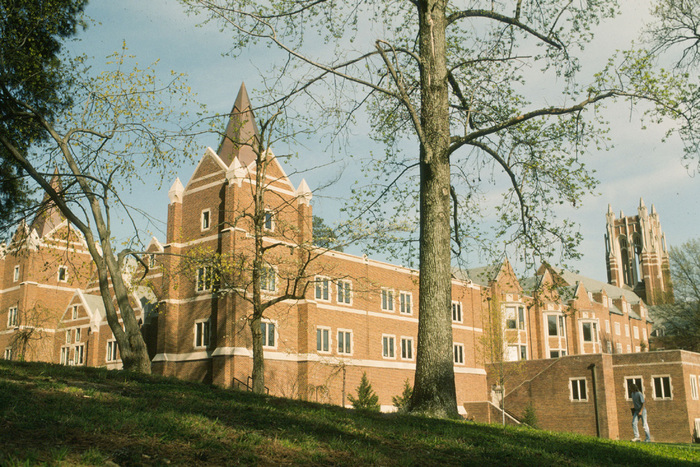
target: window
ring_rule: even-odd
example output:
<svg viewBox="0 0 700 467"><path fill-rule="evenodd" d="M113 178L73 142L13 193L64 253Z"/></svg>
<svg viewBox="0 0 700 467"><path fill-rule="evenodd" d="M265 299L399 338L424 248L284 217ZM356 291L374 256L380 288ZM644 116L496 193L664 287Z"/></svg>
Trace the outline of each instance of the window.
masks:
<svg viewBox="0 0 700 467"><path fill-rule="evenodd" d="M588 297L591 302L594 300L593 297L592 291L591 293L590 291L586 294L588 294Z"/></svg>
<svg viewBox="0 0 700 467"><path fill-rule="evenodd" d="M516 329L517 327L516 316L516 308L514 307L506 307L505 310L505 319L506 329Z"/></svg>
<svg viewBox="0 0 700 467"><path fill-rule="evenodd" d="M506 361L516 361L518 360L519 352L519 346L517 345L508 345L506 349L505 356L504 356Z"/></svg>
<svg viewBox="0 0 700 467"><path fill-rule="evenodd" d="M560 350L550 350L550 358L557 358L562 357L566 355L566 351Z"/></svg>
<svg viewBox="0 0 700 467"><path fill-rule="evenodd" d="M81 340L81 330L80 328L76 328L74 331L74 343L79 343Z"/></svg>
<svg viewBox="0 0 700 467"><path fill-rule="evenodd" d="M452 304L452 318L453 322L461 322L463 321L462 312L462 307L461 302L457 302L453 301Z"/></svg>
<svg viewBox="0 0 700 467"><path fill-rule="evenodd" d="M381 306L382 310L389 311L393 311L393 291L388 289L381 289Z"/></svg>
<svg viewBox="0 0 700 467"><path fill-rule="evenodd" d="M70 347L61 347L60 359L60 363L66 366L69 362L69 357Z"/></svg>
<svg viewBox="0 0 700 467"><path fill-rule="evenodd" d="M339 330L337 335L338 339L338 354L343 354L350 355L352 352L352 331Z"/></svg>
<svg viewBox="0 0 700 467"><path fill-rule="evenodd" d="M66 332L65 339L65 343L68 344L72 343L71 342L71 331L69 330L67 331Z"/></svg>
<svg viewBox="0 0 700 467"><path fill-rule="evenodd" d="M620 323L616 322L615 325L615 333L616 335L620 335L621 334L621 330Z"/></svg>
<svg viewBox="0 0 700 467"><path fill-rule="evenodd" d="M84 344L82 344L75 347L75 353L74 364L77 365L83 365L84 363L84 352L85 348Z"/></svg>
<svg viewBox="0 0 700 467"><path fill-rule="evenodd" d="M400 292L400 313L409 315L412 314L412 297L411 293L407 292Z"/></svg>
<svg viewBox="0 0 700 467"><path fill-rule="evenodd" d="M12 360L12 349L11 347L7 347L4 351L3 358L5 360Z"/></svg>
<svg viewBox="0 0 700 467"><path fill-rule="evenodd" d="M276 290L276 272L274 268L270 266L262 266L260 272L260 289L264 291L273 292Z"/></svg>
<svg viewBox="0 0 700 467"><path fill-rule="evenodd" d="M148 257L148 264L149 268L153 268L156 267L156 255L154 254L149 254Z"/></svg>
<svg viewBox="0 0 700 467"><path fill-rule="evenodd" d="M58 269L58 281L61 282L66 282L67 280L67 268L64 266L60 266Z"/></svg>
<svg viewBox="0 0 700 467"><path fill-rule="evenodd" d="M196 284L196 292L202 292L211 290L212 286L212 274L211 267L207 266L204 266L197 269Z"/></svg>
<svg viewBox="0 0 700 467"><path fill-rule="evenodd" d="M527 360L527 346L525 345L520 345L520 359L523 360Z"/></svg>
<svg viewBox="0 0 700 467"><path fill-rule="evenodd" d="M565 336L564 321L564 316L560 315L547 315L548 335L550 337L554 337L558 336L563 337Z"/></svg>
<svg viewBox="0 0 700 467"><path fill-rule="evenodd" d="M635 350L633 350L637 353L641 352L641 350L640 346L635 346Z"/></svg>
<svg viewBox="0 0 700 467"><path fill-rule="evenodd" d="M637 326L634 326L633 329L633 333L634 339L639 339L639 331Z"/></svg>
<svg viewBox="0 0 700 467"><path fill-rule="evenodd" d="M330 301L329 281L330 282L328 278L317 277L315 280L315 297L317 300Z"/></svg>
<svg viewBox="0 0 700 467"><path fill-rule="evenodd" d="M643 327L642 330L643 340L646 341L647 339L647 332L646 327Z"/></svg>
<svg viewBox="0 0 700 467"><path fill-rule="evenodd" d="M644 393L643 388L643 381L641 376L631 376L625 378L626 397L627 401L632 399L632 384L636 385L642 393Z"/></svg>
<svg viewBox="0 0 700 467"><path fill-rule="evenodd" d="M317 347L317 352L330 353L330 328L325 328L317 327L316 331Z"/></svg>
<svg viewBox="0 0 700 467"><path fill-rule="evenodd" d="M15 282L19 281L20 275L20 267L21 266L17 265L14 267L13 274L13 281Z"/></svg>
<svg viewBox="0 0 700 467"><path fill-rule="evenodd" d="M457 344L457 343L453 345L454 363L457 364L464 364L464 346L461 344Z"/></svg>
<svg viewBox="0 0 700 467"><path fill-rule="evenodd" d="M626 337L630 337L630 329L629 324L625 324L625 335Z"/></svg>
<svg viewBox="0 0 700 467"><path fill-rule="evenodd" d="M570 378L571 400L574 401L587 401L586 380L585 378Z"/></svg>
<svg viewBox="0 0 700 467"><path fill-rule="evenodd" d="M597 342L598 338L597 323L595 322L582 322L582 336L584 342L593 343Z"/></svg>
<svg viewBox="0 0 700 467"><path fill-rule="evenodd" d="M204 348L209 346L210 340L210 319L200 320L195 322L195 339L194 346L197 348Z"/></svg>
<svg viewBox="0 0 700 467"><path fill-rule="evenodd" d="M518 329L523 330L525 330L525 312L524 307L519 307L518 310Z"/></svg>
<svg viewBox="0 0 700 467"><path fill-rule="evenodd" d="M611 333L610 321L608 320L605 321L606 333L609 334Z"/></svg>
<svg viewBox="0 0 700 467"><path fill-rule="evenodd" d="M606 343L607 353L612 354L612 342L608 340Z"/></svg>
<svg viewBox="0 0 700 467"><path fill-rule="evenodd" d="M395 358L395 337L393 336L384 335L382 338L382 356L385 358Z"/></svg>
<svg viewBox="0 0 700 467"><path fill-rule="evenodd" d="M405 360L413 360L413 338L403 337L401 339L401 358Z"/></svg>
<svg viewBox="0 0 700 467"><path fill-rule="evenodd" d="M694 400L698 400L698 380L696 375L690 375L690 379L691 397Z"/></svg>
<svg viewBox="0 0 700 467"><path fill-rule="evenodd" d="M263 347L269 347L274 348L276 345L275 333L276 329L275 323L264 321L261 324L262 337L263 343Z"/></svg>
<svg viewBox="0 0 700 467"><path fill-rule="evenodd" d="M653 376L652 380L654 392L654 399L672 399L672 389L670 376Z"/></svg>
<svg viewBox="0 0 700 467"><path fill-rule="evenodd" d="M78 319L78 307L79 306L75 305L73 306L72 307L72 318L73 320Z"/></svg>
<svg viewBox="0 0 700 467"><path fill-rule="evenodd" d="M267 209L264 215L264 228L271 231L274 230L274 213L271 211L267 211Z"/></svg>
<svg viewBox="0 0 700 467"><path fill-rule="evenodd" d="M112 362L117 361L117 354L118 348L117 344L115 340L112 340L107 342L106 357L106 362Z"/></svg>
<svg viewBox="0 0 700 467"><path fill-rule="evenodd" d="M623 351L622 344L618 342L617 344L616 342L616 352L619 353L623 353Z"/></svg>
<svg viewBox="0 0 700 467"><path fill-rule="evenodd" d="M341 280L337 282L337 299L338 303L351 304L351 282L346 280Z"/></svg>
<svg viewBox="0 0 700 467"><path fill-rule="evenodd" d="M10 307L8 311L8 316L7 327L14 327L18 325L18 308L16 307Z"/></svg>
<svg viewBox="0 0 700 467"><path fill-rule="evenodd" d="M201 230L203 231L209 229L211 224L211 213L210 209L207 209L202 211L201 216Z"/></svg>

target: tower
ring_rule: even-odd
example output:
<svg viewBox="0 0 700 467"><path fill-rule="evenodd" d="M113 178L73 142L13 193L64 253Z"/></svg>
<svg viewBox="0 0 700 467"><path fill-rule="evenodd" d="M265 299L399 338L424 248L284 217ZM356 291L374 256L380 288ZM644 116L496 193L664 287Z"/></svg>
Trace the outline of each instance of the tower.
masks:
<svg viewBox="0 0 700 467"><path fill-rule="evenodd" d="M621 210L619 219L615 217L610 204L606 216L606 230L605 239L608 282L613 285L631 289L649 305L653 305L673 302L673 291L670 276L669 257L665 236L661 229L658 214L653 204L650 213L641 198L637 216L625 216Z"/></svg>

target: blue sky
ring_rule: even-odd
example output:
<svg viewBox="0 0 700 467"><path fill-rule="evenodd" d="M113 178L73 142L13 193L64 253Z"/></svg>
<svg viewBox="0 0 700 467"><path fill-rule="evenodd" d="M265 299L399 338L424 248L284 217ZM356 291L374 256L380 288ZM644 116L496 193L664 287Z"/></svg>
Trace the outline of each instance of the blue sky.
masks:
<svg viewBox="0 0 700 467"><path fill-rule="evenodd" d="M150 63L160 59L159 68L165 75L171 70L187 73L189 85L212 113L227 113L232 106L241 82L245 81L253 102L263 99L257 92L261 75L267 68L271 53L265 48L250 51L236 58L221 55L230 49L230 35L212 26L197 27L198 18L187 16L179 2L172 0L91 0L86 13L97 22L80 36L81 41L71 44L71 50L94 56L96 68L108 54L121 49L123 41L140 63ZM618 216L622 209L627 216L635 214L641 196L649 208L654 204L661 217L661 223L670 247L700 236L700 183L694 172L688 172L681 163L682 148L679 141L660 142L666 128L656 126L642 132L638 111L618 106L606 116L611 122L614 148L604 152L591 151L587 163L597 169L601 184L598 189L599 196L587 196L579 209L571 213L581 224L583 259L573 265L584 275L600 280L606 280L603 237L607 207L610 203ZM646 0L625 1L622 17L612 23L601 27L586 59L589 64L601 64L614 48L623 48L635 37L646 17ZM167 180L157 195L143 196L150 187L137 187L133 201L156 217L165 220L167 211L167 191L171 182ZM333 193L315 193L315 212L332 222L337 218L337 204L330 202L339 190L350 187L352 172L345 173L341 187L333 188ZM322 147L309 146L295 149L305 164L319 164L331 158ZM355 147L352 151L381 153L381 148L370 142L359 126L352 140ZM185 184L195 167L196 161L178 173ZM312 190L321 184L312 172L304 175ZM218 141L214 137L202 142L202 155L207 145L216 148ZM161 241L166 240L163 232L154 232ZM292 177L295 184L300 182L301 176Z"/></svg>

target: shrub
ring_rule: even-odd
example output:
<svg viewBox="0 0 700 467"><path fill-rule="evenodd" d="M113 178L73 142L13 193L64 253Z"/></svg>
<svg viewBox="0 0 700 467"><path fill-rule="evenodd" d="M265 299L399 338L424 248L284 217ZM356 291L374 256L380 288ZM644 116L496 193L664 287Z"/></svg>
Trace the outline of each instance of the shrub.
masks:
<svg viewBox="0 0 700 467"><path fill-rule="evenodd" d="M374 392L365 372L363 372L361 382L357 389L357 399L351 395L348 395L348 399L355 409L362 410L380 412L380 406L378 402L378 397L375 392Z"/></svg>
<svg viewBox="0 0 700 467"><path fill-rule="evenodd" d="M525 408L522 419L522 423L527 425L533 428L538 428L538 421L536 413L534 407L530 401Z"/></svg>
<svg viewBox="0 0 700 467"><path fill-rule="evenodd" d="M392 396L392 402L399 411L404 411L407 407L410 401L412 394L412 388L409 382L408 377L405 381L403 391L401 395L396 396Z"/></svg>

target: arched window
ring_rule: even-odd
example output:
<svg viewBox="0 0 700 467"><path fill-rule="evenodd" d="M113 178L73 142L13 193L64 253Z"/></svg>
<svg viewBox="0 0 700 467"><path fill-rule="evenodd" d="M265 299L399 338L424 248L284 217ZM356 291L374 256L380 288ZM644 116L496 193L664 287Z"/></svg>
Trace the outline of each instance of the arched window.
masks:
<svg viewBox="0 0 700 467"><path fill-rule="evenodd" d="M632 268L632 263L634 260L634 258L630 258L630 251L629 244L626 237L620 237L619 240L621 255L623 278L624 283L632 287L636 286L634 274Z"/></svg>

